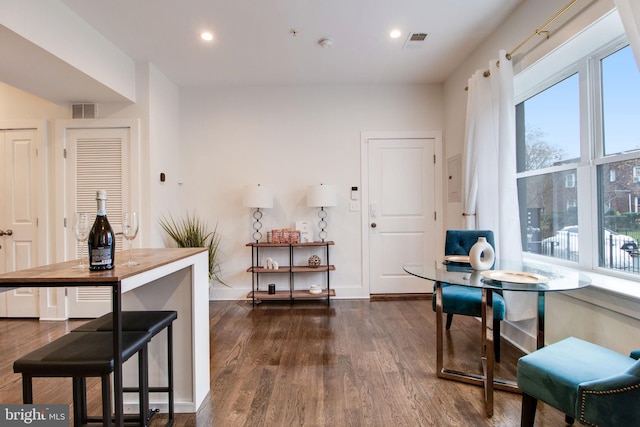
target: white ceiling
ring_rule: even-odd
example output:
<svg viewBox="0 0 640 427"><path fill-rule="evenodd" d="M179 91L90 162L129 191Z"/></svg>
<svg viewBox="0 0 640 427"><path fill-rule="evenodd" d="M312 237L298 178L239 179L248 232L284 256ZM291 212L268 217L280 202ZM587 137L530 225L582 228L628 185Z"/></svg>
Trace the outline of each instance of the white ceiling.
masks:
<svg viewBox="0 0 640 427"><path fill-rule="evenodd" d="M523 0L108 0L61 0L69 7L136 61L151 62L170 79L182 87L208 87L220 85L361 84L416 84L444 82L459 63L509 15ZM402 48L411 32L428 32L427 40L418 48ZM200 40L199 33L205 29L214 33L214 42L206 43ZM333 47L323 49L317 42L322 36L333 39ZM403 33L399 39L391 39L388 32L397 28ZM293 29L298 30L295 37L289 33Z"/></svg>

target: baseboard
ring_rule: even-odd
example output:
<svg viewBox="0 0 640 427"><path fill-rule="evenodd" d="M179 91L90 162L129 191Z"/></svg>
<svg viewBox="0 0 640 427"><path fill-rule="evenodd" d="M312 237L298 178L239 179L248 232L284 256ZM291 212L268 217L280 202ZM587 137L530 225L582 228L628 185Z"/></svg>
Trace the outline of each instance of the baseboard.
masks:
<svg viewBox="0 0 640 427"><path fill-rule="evenodd" d="M537 345L535 336L522 329L515 324L508 321L501 321L501 337L511 343L512 345L525 353L529 353L535 350Z"/></svg>
<svg viewBox="0 0 640 427"><path fill-rule="evenodd" d="M404 293L402 294L370 294L370 301L381 301L404 300L432 300L432 293Z"/></svg>

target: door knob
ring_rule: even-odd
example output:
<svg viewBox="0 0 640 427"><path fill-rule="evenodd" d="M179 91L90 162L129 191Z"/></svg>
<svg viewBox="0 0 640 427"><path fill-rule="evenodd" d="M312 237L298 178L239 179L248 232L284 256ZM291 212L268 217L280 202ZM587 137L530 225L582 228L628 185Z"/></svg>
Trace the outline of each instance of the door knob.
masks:
<svg viewBox="0 0 640 427"><path fill-rule="evenodd" d="M375 223L371 223L371 228L376 228L377 226L377 224Z"/></svg>
<svg viewBox="0 0 640 427"><path fill-rule="evenodd" d="M0 230L0 236L7 235L7 236L11 236L13 233L14 232L10 229L9 229L5 231Z"/></svg>

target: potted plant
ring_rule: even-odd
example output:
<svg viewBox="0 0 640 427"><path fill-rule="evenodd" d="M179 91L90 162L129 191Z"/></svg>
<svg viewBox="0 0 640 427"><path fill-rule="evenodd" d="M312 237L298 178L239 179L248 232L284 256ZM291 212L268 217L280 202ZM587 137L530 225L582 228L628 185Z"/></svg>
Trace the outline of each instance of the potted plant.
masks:
<svg viewBox="0 0 640 427"><path fill-rule="evenodd" d="M221 236L217 232L217 223L212 232L208 230L208 224L193 214L190 215L187 211L186 218L175 220L169 212L169 219L163 216L158 220L160 225L163 229L179 247L183 248L194 247L204 247L208 248L209 262L209 280L214 279L224 285L227 284L221 279L220 246Z"/></svg>

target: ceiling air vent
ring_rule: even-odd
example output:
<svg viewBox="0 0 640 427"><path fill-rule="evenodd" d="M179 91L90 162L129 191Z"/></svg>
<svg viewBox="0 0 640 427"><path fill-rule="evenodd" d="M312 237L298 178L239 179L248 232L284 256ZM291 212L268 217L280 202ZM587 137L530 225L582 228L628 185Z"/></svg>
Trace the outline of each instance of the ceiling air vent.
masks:
<svg viewBox="0 0 640 427"><path fill-rule="evenodd" d="M428 34L426 33L410 33L403 47L404 48L421 48Z"/></svg>
<svg viewBox="0 0 640 427"><path fill-rule="evenodd" d="M97 104L83 103L71 104L72 114L72 119L91 119L97 117Z"/></svg>

